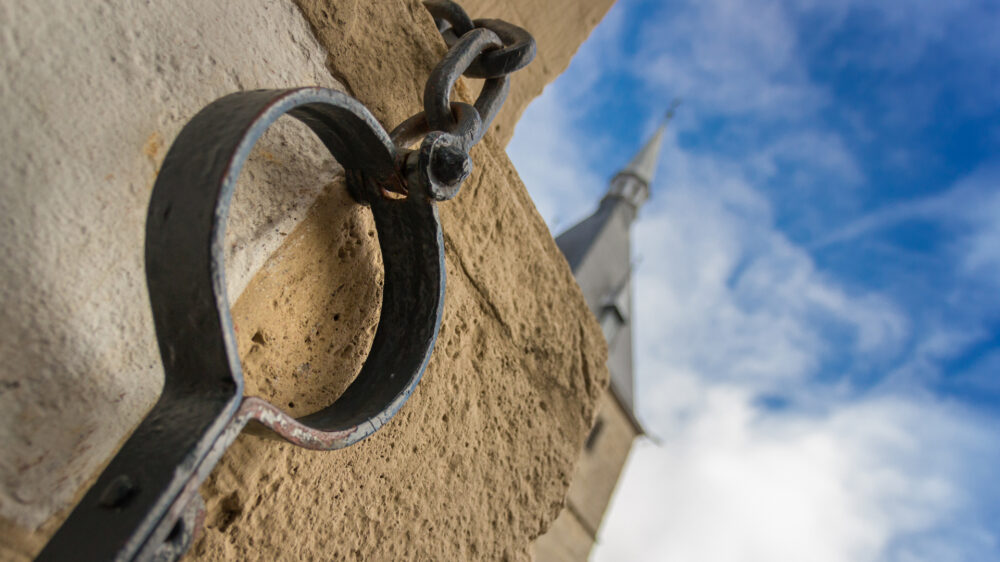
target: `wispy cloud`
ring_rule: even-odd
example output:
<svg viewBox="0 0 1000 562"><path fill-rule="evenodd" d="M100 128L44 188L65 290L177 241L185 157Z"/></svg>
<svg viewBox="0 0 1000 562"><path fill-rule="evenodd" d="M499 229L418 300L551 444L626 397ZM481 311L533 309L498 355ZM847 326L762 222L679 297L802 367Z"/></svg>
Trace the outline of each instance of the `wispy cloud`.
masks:
<svg viewBox="0 0 1000 562"><path fill-rule="evenodd" d="M840 135L831 131L803 130L785 134L752 154L745 160L748 168L759 175L762 181L767 181L777 176L783 167L807 167L811 175L822 175L828 180L835 180L836 185L842 188L856 187L865 180L865 176L855 156ZM810 180L798 182L792 177L791 187L801 187L795 183L806 183Z"/></svg>
<svg viewBox="0 0 1000 562"><path fill-rule="evenodd" d="M980 421L936 403L884 398L850 403L821 416L766 414L753 407L750 395L735 387L715 386L704 388L703 407L687 421L685 430L659 448L643 442L636 446L595 553L595 560L634 560L763 561L786 560L835 561L889 560L912 561L987 560L997 547L994 532L977 514L965 485L969 478L983 478L983 474L970 474L967 459L997 462L997 438L979 426Z"/></svg>
<svg viewBox="0 0 1000 562"><path fill-rule="evenodd" d="M987 279L992 279L996 287L1000 289L1000 170L994 170L996 173L984 178L988 186L985 196L974 206L968 209L966 215L969 225L970 234L963 240L964 252L962 258L962 268L966 274Z"/></svg>
<svg viewBox="0 0 1000 562"><path fill-rule="evenodd" d="M603 183L602 179L580 164L588 161L585 145L579 142L572 117L555 86L549 86L545 93L529 107L516 130L515 139L508 147L508 154L517 165L518 172L531 191L536 207L548 224L571 224L589 212L596 194L600 193Z"/></svg>
<svg viewBox="0 0 1000 562"><path fill-rule="evenodd" d="M720 165L718 158L684 152L679 146L668 146L658 180L669 189L656 193L635 230L636 248L645 258L636 278L637 302L641 303L637 331L641 358L657 358L656 366L676 364L719 380L766 381L774 385L815 375L824 357L835 350L842 353L844 348L879 359L892 357L908 334L907 317L887 298L877 293L847 290L818 269L807 251L795 245L776 228L770 204L733 166ZM835 340L833 331L844 336Z"/></svg>
<svg viewBox="0 0 1000 562"><path fill-rule="evenodd" d="M652 90L667 90L687 99L698 107L710 107L715 112L787 118L791 115L814 111L826 101L826 94L810 82L798 51L795 26L788 12L780 4L759 0L740 2L727 0L658 5L638 27L640 48L631 61L632 72Z"/></svg>
<svg viewBox="0 0 1000 562"><path fill-rule="evenodd" d="M888 203L882 208L865 214L826 234L810 245L812 250L820 250L833 245L849 243L865 237L874 237L891 228L910 222L932 223L954 232L958 240L953 249L957 269L965 275L1000 278L1000 206L1000 166L987 165L960 179L947 189L927 196Z"/></svg>

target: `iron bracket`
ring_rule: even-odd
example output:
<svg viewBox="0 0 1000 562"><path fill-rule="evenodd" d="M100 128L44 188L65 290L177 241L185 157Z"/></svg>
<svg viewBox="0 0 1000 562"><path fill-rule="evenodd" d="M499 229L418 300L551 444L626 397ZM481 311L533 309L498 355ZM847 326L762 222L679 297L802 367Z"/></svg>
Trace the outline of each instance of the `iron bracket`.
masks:
<svg viewBox="0 0 1000 562"><path fill-rule="evenodd" d="M183 128L167 154L154 187L147 216L145 252L147 284L165 376L163 394L37 558L44 561L175 560L188 548L204 514L198 488L244 427L311 449L329 450L347 447L373 434L393 417L413 392L430 359L442 318L445 284L443 239L430 182L418 179L441 176L440 162L420 160L420 173L399 169L411 153L398 147L362 103L344 93L321 88L236 92L207 105ZM230 202L240 171L257 141L270 125L286 113L307 125L345 169L349 188L356 200L371 207L384 267L384 284L379 322L369 355L355 380L334 404L298 420L263 399L243 396L244 382L226 288L223 244ZM424 139L424 153L443 141L438 134ZM403 198L383 198L383 190L407 193ZM460 161L461 170L448 176L468 175L468 162Z"/></svg>

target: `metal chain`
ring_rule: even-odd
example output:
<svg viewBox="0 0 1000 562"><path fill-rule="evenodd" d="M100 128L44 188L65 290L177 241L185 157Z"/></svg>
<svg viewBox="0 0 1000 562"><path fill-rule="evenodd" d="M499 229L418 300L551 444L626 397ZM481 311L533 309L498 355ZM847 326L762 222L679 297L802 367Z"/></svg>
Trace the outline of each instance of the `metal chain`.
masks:
<svg viewBox="0 0 1000 562"><path fill-rule="evenodd" d="M524 29L504 21L493 19L471 19L460 5L450 0L424 0L423 4L432 16L449 49L430 75L425 85L423 110L400 123L390 134L399 154L400 168L405 181L399 188L419 187L431 197L439 201L453 198L473 168L467 152L483 137L505 100L510 88L510 74L524 67L533 60L537 50L534 38ZM471 78L484 78L485 82L474 105L450 101L450 94L455 83L462 74ZM419 150L409 151L408 147L423 138Z"/></svg>

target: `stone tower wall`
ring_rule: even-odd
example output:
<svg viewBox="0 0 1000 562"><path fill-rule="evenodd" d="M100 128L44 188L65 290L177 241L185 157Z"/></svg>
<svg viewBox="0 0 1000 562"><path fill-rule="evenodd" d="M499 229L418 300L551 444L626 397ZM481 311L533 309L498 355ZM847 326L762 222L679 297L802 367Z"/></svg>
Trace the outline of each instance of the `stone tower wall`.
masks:
<svg viewBox="0 0 1000 562"><path fill-rule="evenodd" d="M549 530L534 543L532 550L538 562L582 562L586 560L596 540L604 515L630 452L632 443L639 434L638 428L609 389L600 401L597 418L573 474L565 507Z"/></svg>

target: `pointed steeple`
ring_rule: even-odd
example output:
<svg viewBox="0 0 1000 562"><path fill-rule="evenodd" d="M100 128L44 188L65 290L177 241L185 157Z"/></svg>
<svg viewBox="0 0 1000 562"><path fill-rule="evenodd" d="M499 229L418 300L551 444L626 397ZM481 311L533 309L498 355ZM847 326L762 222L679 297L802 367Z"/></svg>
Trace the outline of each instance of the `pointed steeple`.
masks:
<svg viewBox="0 0 1000 562"><path fill-rule="evenodd" d="M663 134L680 101L675 99L667 111L661 124L653 135L624 168L617 173L612 180L609 191L604 198L618 197L631 204L635 213L649 196L649 188L653 179L662 143Z"/></svg>
<svg viewBox="0 0 1000 562"><path fill-rule="evenodd" d="M635 155L625 168L623 168L618 174L629 174L633 175L644 182L648 185L652 183L658 157L662 143L662 139L667 123L668 122L664 121L649 140Z"/></svg>
<svg viewBox="0 0 1000 562"><path fill-rule="evenodd" d="M638 210L648 196L662 143L664 131L678 104L676 100L666 113L663 123L629 163L615 175L606 194L595 212L558 236L555 240L565 256L590 307L601 326L608 344L608 366L611 376L610 389L638 433L642 433L641 425L635 420L632 357L631 251L630 230Z"/></svg>
<svg viewBox="0 0 1000 562"><path fill-rule="evenodd" d="M589 538L585 548L591 547L613 489L618 472L624 464L633 439L646 433L635 414L636 385L633 357L634 339L633 272L637 264L632 261L631 230L639 209L648 196L662 146L665 129L677 106L676 100L667 112L664 121L625 167L614 176L607 192L593 213L557 236L555 241L563 253L585 299L600 327L607 345L607 367L610 381L580 460L580 473L589 475L582 487L576 482L570 487L566 509L570 522L563 532L558 525L535 544L543 545L540 558L551 558L571 545L575 552L581 529Z"/></svg>

